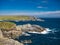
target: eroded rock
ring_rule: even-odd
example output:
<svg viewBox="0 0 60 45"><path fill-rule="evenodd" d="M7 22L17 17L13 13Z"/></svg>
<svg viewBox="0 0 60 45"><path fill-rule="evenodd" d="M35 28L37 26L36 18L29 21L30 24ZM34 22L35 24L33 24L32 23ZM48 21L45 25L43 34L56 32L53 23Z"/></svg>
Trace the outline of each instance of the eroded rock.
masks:
<svg viewBox="0 0 60 45"><path fill-rule="evenodd" d="M6 38L0 38L0 45L23 45L23 44L15 40Z"/></svg>

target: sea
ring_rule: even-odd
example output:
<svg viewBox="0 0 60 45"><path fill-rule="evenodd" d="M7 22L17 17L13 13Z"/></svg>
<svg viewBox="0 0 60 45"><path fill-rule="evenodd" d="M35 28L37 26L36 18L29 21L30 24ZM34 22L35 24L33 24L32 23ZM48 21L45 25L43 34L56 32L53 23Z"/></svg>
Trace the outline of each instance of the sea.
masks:
<svg viewBox="0 0 60 45"><path fill-rule="evenodd" d="M50 30L50 32L46 34L40 34L36 33L38 34L31 33L30 36L21 36L15 40L19 40L17 41L21 42L21 40L31 40L33 42L31 43L23 43L26 45L60 45L60 18L41 18L46 21L24 21L14 22L18 25L30 24L33 25L33 24L41 26L47 29L48 30Z"/></svg>

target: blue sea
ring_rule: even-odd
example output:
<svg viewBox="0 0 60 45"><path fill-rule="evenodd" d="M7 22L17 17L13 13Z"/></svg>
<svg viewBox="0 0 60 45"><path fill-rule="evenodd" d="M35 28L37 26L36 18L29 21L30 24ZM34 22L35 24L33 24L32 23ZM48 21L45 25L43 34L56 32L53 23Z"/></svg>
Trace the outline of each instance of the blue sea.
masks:
<svg viewBox="0 0 60 45"><path fill-rule="evenodd" d="M24 21L14 22L18 25L27 24L32 24L39 25L48 29L52 31L46 34L32 34L29 36L21 36L17 39L18 41L25 40L32 40L32 43L28 44L24 44L27 45L60 45L60 18L41 18L46 21L42 22L38 21Z"/></svg>

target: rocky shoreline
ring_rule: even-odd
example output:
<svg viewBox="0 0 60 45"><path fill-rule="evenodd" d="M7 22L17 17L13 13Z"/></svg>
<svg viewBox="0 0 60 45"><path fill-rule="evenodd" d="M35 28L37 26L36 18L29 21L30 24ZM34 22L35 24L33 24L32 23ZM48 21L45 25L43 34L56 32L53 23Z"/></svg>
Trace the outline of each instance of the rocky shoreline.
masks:
<svg viewBox="0 0 60 45"><path fill-rule="evenodd" d="M3 45L23 45L23 43L19 42L18 41L14 40L16 38L22 35L26 36L26 34L22 34L27 32L29 33L29 32L38 32L40 33L42 32L45 31L45 28L42 27L38 25L24 24L24 25L17 25L12 23L12 24L9 29L7 28L7 24L10 25L10 24L8 24L9 22L6 24L6 22L4 22L3 24L0 25L3 25L3 26L0 26L0 43L2 45L3 44ZM6 26L5 28L4 26ZM24 43L25 41L23 41ZM4 44L5 42L6 44ZM15 41L15 44L14 44ZM11 27L12 26L12 28ZM5 24L4 23L5 23ZM4 24L4 25L3 24ZM4 41L5 40L5 41Z"/></svg>

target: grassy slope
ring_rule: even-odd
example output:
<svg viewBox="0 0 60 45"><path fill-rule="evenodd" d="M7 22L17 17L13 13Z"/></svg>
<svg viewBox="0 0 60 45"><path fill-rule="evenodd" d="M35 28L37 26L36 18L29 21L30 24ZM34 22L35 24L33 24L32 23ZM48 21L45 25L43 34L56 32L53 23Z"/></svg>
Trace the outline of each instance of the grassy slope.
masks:
<svg viewBox="0 0 60 45"><path fill-rule="evenodd" d="M14 27L15 23L9 22L0 22L0 29L9 29Z"/></svg>

